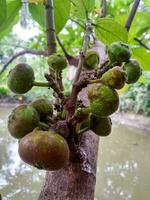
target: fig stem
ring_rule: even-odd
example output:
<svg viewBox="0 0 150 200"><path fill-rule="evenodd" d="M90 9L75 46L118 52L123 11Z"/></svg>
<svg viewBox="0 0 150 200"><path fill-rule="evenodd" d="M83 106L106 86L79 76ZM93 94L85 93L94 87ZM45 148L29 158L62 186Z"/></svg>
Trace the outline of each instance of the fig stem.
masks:
<svg viewBox="0 0 150 200"><path fill-rule="evenodd" d="M43 122L39 122L39 127L43 129L44 130L49 130L49 126L45 123Z"/></svg>
<svg viewBox="0 0 150 200"><path fill-rule="evenodd" d="M91 127L86 127L77 132L78 135L80 135L85 132L91 129L89 128Z"/></svg>
<svg viewBox="0 0 150 200"><path fill-rule="evenodd" d="M88 84L100 83L104 83L99 79L94 79L96 80L88 80Z"/></svg>
<svg viewBox="0 0 150 200"><path fill-rule="evenodd" d="M34 81L33 86L44 87L50 87L50 84L47 82L35 82Z"/></svg>

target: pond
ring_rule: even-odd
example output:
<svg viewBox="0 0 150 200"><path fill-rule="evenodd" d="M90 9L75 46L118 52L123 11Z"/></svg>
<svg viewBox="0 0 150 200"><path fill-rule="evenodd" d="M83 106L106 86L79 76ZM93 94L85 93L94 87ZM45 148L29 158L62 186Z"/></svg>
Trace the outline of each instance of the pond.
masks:
<svg viewBox="0 0 150 200"><path fill-rule="evenodd" d="M107 137L100 139L97 174L97 179L95 199L96 200L149 200L150 196L150 136L141 131L141 130L121 125L113 124L113 130L111 135ZM1 154L0 159L0 193L2 194L3 200L24 200L28 199L37 200L38 196L44 180L45 175L45 171L40 171L23 163L20 159L17 152L17 141L11 137L8 133L7 128L7 120L8 116L11 111L12 107L10 106L8 107L0 107L0 150Z"/></svg>

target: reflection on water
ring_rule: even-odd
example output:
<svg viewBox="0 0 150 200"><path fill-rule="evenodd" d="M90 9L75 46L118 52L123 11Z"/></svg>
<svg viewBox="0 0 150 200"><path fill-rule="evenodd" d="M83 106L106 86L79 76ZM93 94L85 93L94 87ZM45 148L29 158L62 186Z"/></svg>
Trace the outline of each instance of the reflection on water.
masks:
<svg viewBox="0 0 150 200"><path fill-rule="evenodd" d="M149 200L150 198L150 156L150 136L142 134L143 133L139 130L129 128L119 125L113 126L113 132L110 136L105 138L101 138L99 151L99 155L97 175L96 195L95 200ZM29 199L36 200L39 194L44 179L45 173L44 171L40 171L25 164L21 161L18 155L17 150L17 140L13 139L8 133L7 128L7 118L10 112L11 108L5 108L0 107L0 192L3 196L3 200L25 200Z"/></svg>
<svg viewBox="0 0 150 200"><path fill-rule="evenodd" d="M150 135L143 134L143 132L139 130L134 128L134 129L119 125L113 126L113 132L110 136L105 138L101 138L99 152L97 176L96 195L97 200L150 200Z"/></svg>

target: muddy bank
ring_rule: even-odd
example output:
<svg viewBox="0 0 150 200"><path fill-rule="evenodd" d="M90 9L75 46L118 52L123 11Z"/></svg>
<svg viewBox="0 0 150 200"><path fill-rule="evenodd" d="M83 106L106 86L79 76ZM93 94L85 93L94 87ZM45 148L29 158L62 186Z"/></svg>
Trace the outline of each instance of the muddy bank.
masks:
<svg viewBox="0 0 150 200"><path fill-rule="evenodd" d="M127 125L133 127L144 130L146 133L150 134L150 117L147 117L142 115L131 113L116 113L114 114L113 114L111 118L112 118L113 121L119 124Z"/></svg>

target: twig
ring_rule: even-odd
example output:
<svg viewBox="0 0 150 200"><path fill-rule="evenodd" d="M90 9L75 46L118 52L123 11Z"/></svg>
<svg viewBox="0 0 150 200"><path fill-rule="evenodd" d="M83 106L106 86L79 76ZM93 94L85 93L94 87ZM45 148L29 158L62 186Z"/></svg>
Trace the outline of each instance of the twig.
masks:
<svg viewBox="0 0 150 200"><path fill-rule="evenodd" d="M17 53L8 60L6 64L5 64L0 72L0 75L6 70L10 63L14 62L12 61L14 60L20 56L27 54L30 54L40 56L38 55L44 56L48 56L48 55L47 51L37 50L29 49L25 49L27 50L23 50Z"/></svg>
<svg viewBox="0 0 150 200"><path fill-rule="evenodd" d="M63 91L62 92L57 82L56 83L56 79L55 81L52 76L49 74L45 74L45 77L49 83L49 85L54 91L55 92L56 92L59 98L62 99L63 103L65 100L64 96Z"/></svg>
<svg viewBox="0 0 150 200"><path fill-rule="evenodd" d="M61 41L57 35L56 37L57 41L63 52L66 58L68 55L69 55L67 51L63 45Z"/></svg>
<svg viewBox="0 0 150 200"><path fill-rule="evenodd" d="M106 0L102 0L101 3L102 10L101 17L105 17L107 13L107 4Z"/></svg>
<svg viewBox="0 0 150 200"><path fill-rule="evenodd" d="M44 4L45 6L45 15L46 21L45 19L46 23L46 34L47 40L48 54L51 55L51 54L56 52L56 41L55 28L54 13L53 0L47 0L47 2L46 0Z"/></svg>
<svg viewBox="0 0 150 200"><path fill-rule="evenodd" d="M65 56L68 61L69 65L73 65L77 67L78 65L79 58L78 60L78 58L73 56L69 54L68 53L62 43L58 36L56 36L57 41L63 52Z"/></svg>
<svg viewBox="0 0 150 200"><path fill-rule="evenodd" d="M145 48L150 51L150 47L147 46L143 41L136 37L133 39L139 43L139 44Z"/></svg>
<svg viewBox="0 0 150 200"><path fill-rule="evenodd" d="M132 7L131 12L130 12L127 20L125 26L126 29L129 33L130 28L132 23L137 10L140 2L140 0L135 0Z"/></svg>

